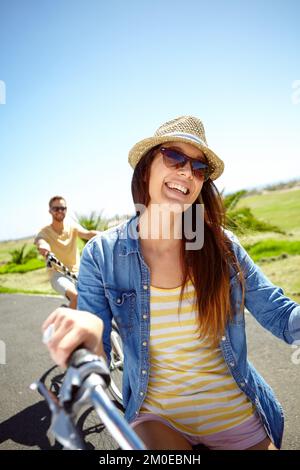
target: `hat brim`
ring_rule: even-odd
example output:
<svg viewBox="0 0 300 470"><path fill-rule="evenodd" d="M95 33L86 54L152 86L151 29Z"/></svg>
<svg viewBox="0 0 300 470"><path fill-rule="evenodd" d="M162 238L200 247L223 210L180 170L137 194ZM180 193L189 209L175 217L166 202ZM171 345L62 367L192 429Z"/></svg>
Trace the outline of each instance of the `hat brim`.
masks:
<svg viewBox="0 0 300 470"><path fill-rule="evenodd" d="M128 160L130 165L134 169L137 164L146 153L152 148L158 145L169 142L182 142L191 144L202 151L205 155L210 168L212 171L210 175L210 180L215 180L223 173L224 169L224 163L209 147L204 144L203 145L187 137L177 136L173 135L171 136L164 135L160 136L156 136L144 139L133 146L129 153Z"/></svg>

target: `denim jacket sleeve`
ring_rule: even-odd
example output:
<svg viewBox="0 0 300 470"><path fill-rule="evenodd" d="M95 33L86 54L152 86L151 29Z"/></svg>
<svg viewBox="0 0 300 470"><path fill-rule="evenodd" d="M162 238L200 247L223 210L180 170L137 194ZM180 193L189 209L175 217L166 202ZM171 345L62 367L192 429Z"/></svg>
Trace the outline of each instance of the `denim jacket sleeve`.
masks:
<svg viewBox="0 0 300 470"><path fill-rule="evenodd" d="M241 245L238 239L231 232L227 232L233 243L233 247L245 277L245 306L261 325L276 336L289 344L300 343L300 305L285 296L282 289L274 284L266 277L258 266L253 261L246 251Z"/></svg>
<svg viewBox="0 0 300 470"><path fill-rule="evenodd" d="M110 307L104 293L104 289L100 263L100 259L101 257L98 244L92 242L96 239L88 243L87 243L83 251L80 266L78 288L78 309L87 311L96 314L104 322L103 345L108 361L110 357L111 345L110 340L112 315Z"/></svg>

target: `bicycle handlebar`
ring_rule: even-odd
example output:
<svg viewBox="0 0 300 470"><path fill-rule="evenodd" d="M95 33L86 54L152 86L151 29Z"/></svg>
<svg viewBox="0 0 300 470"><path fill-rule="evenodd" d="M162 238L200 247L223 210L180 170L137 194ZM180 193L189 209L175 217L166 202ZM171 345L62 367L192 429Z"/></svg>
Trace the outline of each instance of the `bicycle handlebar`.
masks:
<svg viewBox="0 0 300 470"><path fill-rule="evenodd" d="M74 273L71 272L69 268L68 268L51 252L47 253L46 262L47 267L52 267L52 265L55 265L60 268L63 273L64 274L68 277L75 283L77 283L78 279L78 276Z"/></svg>
<svg viewBox="0 0 300 470"><path fill-rule="evenodd" d="M75 425L75 420L76 416L82 407L92 403L93 407L104 424L122 449L127 450L145 450L144 444L132 429L113 403L106 393L104 389L108 387L110 382L110 374L104 358L97 356L86 349L81 348L74 351L69 360L66 375L60 390L58 399L49 391L41 381L31 385L31 389L37 389L45 398L52 414L51 425L50 429L56 438L65 448L76 450L84 449L85 445Z"/></svg>

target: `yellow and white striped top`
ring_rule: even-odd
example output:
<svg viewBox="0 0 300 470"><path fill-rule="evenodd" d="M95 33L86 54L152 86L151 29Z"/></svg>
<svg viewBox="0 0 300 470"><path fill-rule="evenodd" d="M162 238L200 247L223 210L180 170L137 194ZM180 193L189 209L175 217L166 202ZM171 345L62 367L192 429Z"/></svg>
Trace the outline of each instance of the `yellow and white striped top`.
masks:
<svg viewBox="0 0 300 470"><path fill-rule="evenodd" d="M197 330L197 312L194 299L194 287L190 281L185 289L180 311L178 315L178 305L181 287L170 289L151 287L150 305L151 309L150 352L150 373L147 394L141 408L140 413L153 413L167 419L176 429L191 435L207 435L226 430L244 422L254 414L254 407L243 392L239 389L228 368L221 352L220 348L213 348L204 340L200 340Z"/></svg>

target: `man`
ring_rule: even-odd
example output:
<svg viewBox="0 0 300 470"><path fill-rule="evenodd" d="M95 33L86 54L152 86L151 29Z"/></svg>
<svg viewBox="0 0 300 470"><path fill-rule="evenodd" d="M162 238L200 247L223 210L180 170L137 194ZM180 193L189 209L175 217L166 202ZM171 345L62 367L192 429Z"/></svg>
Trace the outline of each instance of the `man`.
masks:
<svg viewBox="0 0 300 470"><path fill-rule="evenodd" d="M77 244L77 237L88 240L100 232L93 230L87 230L78 224L72 224L64 222L67 210L66 201L62 196L53 196L49 202L49 212L52 217L52 223L42 228L35 238L34 242L37 246L39 253L46 258L50 251L73 273L77 273L79 269L80 256ZM72 281L63 274L53 268L48 269L51 285L55 290L66 297L70 302L69 307L75 309L77 305L77 293L76 288Z"/></svg>

